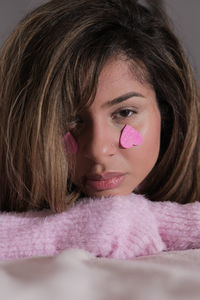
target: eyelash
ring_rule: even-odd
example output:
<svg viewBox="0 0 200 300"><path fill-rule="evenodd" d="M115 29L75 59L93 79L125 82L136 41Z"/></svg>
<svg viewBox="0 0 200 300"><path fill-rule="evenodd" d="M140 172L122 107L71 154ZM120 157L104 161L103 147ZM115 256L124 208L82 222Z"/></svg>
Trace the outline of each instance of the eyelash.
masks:
<svg viewBox="0 0 200 300"><path fill-rule="evenodd" d="M137 114L137 113L136 111L132 109L124 108L125 109L121 109L113 113L113 119L117 118L122 119L130 118L131 117L135 114ZM121 116L119 116L120 113L124 113L122 112L127 112L128 114L131 113L131 115Z"/></svg>
<svg viewBox="0 0 200 300"><path fill-rule="evenodd" d="M130 118L138 112L132 109L124 108L122 108L118 110L112 114L112 119L119 119L124 120ZM78 118L73 120L70 125L72 131L74 131L74 133L78 130L80 129L79 126L82 126L84 122L78 117ZM126 112L128 113L126 114L130 114L131 112L131 115L123 116L121 115L120 117L119 114ZM78 128L77 129L77 125L79 125L78 127Z"/></svg>

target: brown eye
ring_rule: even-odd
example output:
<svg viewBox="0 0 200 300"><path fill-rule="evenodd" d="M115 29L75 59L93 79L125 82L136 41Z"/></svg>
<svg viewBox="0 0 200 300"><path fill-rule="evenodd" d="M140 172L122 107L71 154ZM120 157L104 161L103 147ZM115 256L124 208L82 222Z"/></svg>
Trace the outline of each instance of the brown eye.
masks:
<svg viewBox="0 0 200 300"><path fill-rule="evenodd" d="M122 109L119 113L119 115L123 117L127 117L131 116L133 112L131 110L127 109L123 110Z"/></svg>
<svg viewBox="0 0 200 300"><path fill-rule="evenodd" d="M136 111L129 109L122 109L114 113L114 118L123 118L121 119L125 118L128 118L132 116L134 114L136 114Z"/></svg>

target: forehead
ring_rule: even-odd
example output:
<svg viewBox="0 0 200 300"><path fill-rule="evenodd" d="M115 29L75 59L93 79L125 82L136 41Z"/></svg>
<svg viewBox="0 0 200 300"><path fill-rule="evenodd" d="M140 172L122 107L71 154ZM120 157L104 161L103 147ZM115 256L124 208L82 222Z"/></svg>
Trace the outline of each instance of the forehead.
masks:
<svg viewBox="0 0 200 300"><path fill-rule="evenodd" d="M101 72L99 77L99 81L98 82L100 86L104 84L109 81L109 83L112 82L114 83L120 81L123 77L124 76L129 76L133 77L133 74L131 73L130 66L127 61L119 59L115 59L117 60L111 60L106 63Z"/></svg>
<svg viewBox="0 0 200 300"><path fill-rule="evenodd" d="M90 107L97 106L102 106L103 104L123 95L130 93L137 93L142 95L147 98L153 91L152 87L147 81L145 77L144 72L139 66L133 67L127 60L121 59L114 59L107 62L103 68L99 76L96 95L94 101Z"/></svg>

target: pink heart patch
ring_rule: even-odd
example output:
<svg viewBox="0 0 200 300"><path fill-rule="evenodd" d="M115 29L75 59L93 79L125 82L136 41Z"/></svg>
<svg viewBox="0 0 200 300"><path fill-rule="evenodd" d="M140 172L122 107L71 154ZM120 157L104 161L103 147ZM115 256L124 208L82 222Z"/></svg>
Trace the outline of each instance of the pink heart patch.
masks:
<svg viewBox="0 0 200 300"><path fill-rule="evenodd" d="M131 148L133 146L137 146L141 144L142 144L142 137L139 132L132 127L128 125L126 125L123 129L120 138L120 145L124 148Z"/></svg>
<svg viewBox="0 0 200 300"><path fill-rule="evenodd" d="M71 133L69 131L65 134L64 138L64 142L66 151L71 154L75 154L77 152L78 148L77 142L75 140Z"/></svg>

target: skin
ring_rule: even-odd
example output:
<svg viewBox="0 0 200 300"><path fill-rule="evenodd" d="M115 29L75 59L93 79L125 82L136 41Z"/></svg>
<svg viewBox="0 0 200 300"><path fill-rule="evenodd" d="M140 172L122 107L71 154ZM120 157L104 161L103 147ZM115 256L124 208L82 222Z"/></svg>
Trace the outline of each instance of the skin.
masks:
<svg viewBox="0 0 200 300"><path fill-rule="evenodd" d="M138 186L147 176L154 166L158 158L160 146L161 118L159 109L157 104L155 92L148 82L144 82L138 81L131 70L127 61L120 59L117 59L107 62L100 74L98 84L96 96L94 101L91 106L84 111L80 118L80 122L77 126L76 130L73 134L78 144L78 150L75 156L75 173L72 181L80 188L86 196L96 197L118 195L127 195L135 190ZM121 183L113 188L108 188L96 189L88 184L87 176L94 174L104 174L108 172L119 172L123 174ZM142 145L134 146L128 149L124 149L119 142L121 133L126 124L130 125L140 133L143 139ZM124 100L119 103L109 103L114 99L121 97L125 95Z"/></svg>

